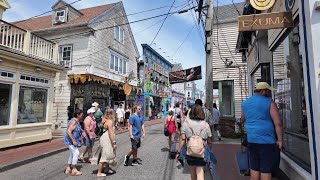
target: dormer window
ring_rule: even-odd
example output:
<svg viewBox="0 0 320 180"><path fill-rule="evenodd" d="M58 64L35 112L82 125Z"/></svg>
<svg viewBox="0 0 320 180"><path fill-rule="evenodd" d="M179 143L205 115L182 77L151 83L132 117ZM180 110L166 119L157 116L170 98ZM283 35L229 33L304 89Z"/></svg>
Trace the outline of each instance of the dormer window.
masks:
<svg viewBox="0 0 320 180"><path fill-rule="evenodd" d="M56 11L55 23L61 23L65 22L66 17L65 12L65 10L58 10L60 11Z"/></svg>

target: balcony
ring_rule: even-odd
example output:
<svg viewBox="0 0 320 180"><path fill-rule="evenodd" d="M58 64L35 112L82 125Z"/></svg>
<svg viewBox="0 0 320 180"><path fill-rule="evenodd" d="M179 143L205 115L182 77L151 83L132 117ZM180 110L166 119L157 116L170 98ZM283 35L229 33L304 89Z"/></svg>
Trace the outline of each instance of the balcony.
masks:
<svg viewBox="0 0 320 180"><path fill-rule="evenodd" d="M14 25L4 21L0 19L0 45L8 48L19 53L25 54L29 56L49 62L57 64L58 52L58 45L51 41L47 40L28 31L20 28Z"/></svg>

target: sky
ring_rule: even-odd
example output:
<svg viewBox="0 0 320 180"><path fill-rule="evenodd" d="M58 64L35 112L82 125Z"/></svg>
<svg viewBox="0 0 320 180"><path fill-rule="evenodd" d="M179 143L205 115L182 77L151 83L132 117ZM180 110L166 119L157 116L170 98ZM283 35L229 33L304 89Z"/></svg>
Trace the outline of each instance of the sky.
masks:
<svg viewBox="0 0 320 180"><path fill-rule="evenodd" d="M206 56L203 42L205 38L203 33L203 29L198 29L194 19L196 15L194 11L190 10L188 12L181 14L176 14L168 17L154 42L151 47L172 63L182 63L183 68L185 69L201 65L202 67L202 80L196 80L197 88L205 92L205 66ZM57 0L8 0L8 1L12 8L4 12L3 20L10 22L26 19L43 13L51 10L52 5L54 5ZM135 21L144 18L167 13L174 0L122 0L127 14L130 14L164 6L167 6L158 10L136 15L128 16L129 22ZM161 17L136 23L130 25L141 56L142 51L141 44L150 44L155 36L160 27L162 22L158 22L165 17ZM72 5L76 8L80 9L117 2L120 0L82 0ZM174 6L171 11L176 11L187 5L188 0L175 0ZM219 6L232 3L232 0L219 0ZM156 25L142 32L141 31L154 24ZM76 0L64 0L68 3L74 2ZM243 0L234 0L235 3L245 1ZM183 9L189 9L188 5ZM51 15L49 13L45 15Z"/></svg>

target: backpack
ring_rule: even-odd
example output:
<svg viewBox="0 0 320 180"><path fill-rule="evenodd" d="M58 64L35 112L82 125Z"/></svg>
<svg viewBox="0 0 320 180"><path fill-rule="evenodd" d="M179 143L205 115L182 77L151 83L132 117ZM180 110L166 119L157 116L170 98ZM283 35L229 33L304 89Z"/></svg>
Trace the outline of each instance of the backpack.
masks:
<svg viewBox="0 0 320 180"><path fill-rule="evenodd" d="M202 131L204 128L201 129L199 133L194 133L193 129L192 129L187 121L186 122L187 127L191 130L192 134L192 136L188 139L187 144L187 155L190 156L200 158L204 158L205 152L205 142L200 135Z"/></svg>

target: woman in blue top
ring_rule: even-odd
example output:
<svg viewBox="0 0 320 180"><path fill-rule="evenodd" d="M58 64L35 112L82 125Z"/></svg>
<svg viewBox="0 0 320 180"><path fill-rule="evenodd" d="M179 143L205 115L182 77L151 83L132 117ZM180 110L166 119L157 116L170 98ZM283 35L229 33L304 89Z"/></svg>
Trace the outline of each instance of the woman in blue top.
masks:
<svg viewBox="0 0 320 180"><path fill-rule="evenodd" d="M83 119L83 111L80 109L76 109L74 114L74 118L71 119L68 123L67 127L67 131L64 138L64 142L68 147L70 151L70 155L68 161L68 165L65 171L65 174L70 174L76 176L82 175L82 173L76 169L76 165L78 160L79 152L78 148L81 147L81 141L83 130L81 127L80 123Z"/></svg>
<svg viewBox="0 0 320 180"><path fill-rule="evenodd" d="M251 180L272 180L272 173L275 169L279 167L280 157L280 150L284 148L283 139L283 133L282 124L277 107L270 97L272 88L267 82L261 82L256 85L255 90L255 94L242 103L242 115L241 119L243 123L245 121L248 143L249 161L251 172Z"/></svg>

